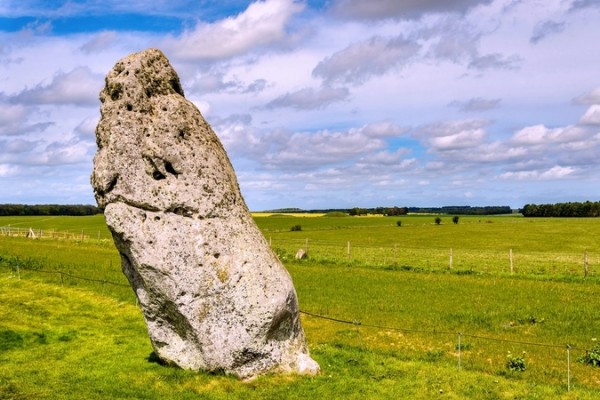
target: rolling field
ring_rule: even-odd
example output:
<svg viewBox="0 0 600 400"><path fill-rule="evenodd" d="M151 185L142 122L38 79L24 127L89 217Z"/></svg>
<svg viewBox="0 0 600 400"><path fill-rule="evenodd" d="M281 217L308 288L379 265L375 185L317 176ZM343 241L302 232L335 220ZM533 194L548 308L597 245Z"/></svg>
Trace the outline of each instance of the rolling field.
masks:
<svg viewBox="0 0 600 400"><path fill-rule="evenodd" d="M257 223L291 273L298 293L303 322L313 357L321 364L322 372L318 377L268 376L244 383L230 377L196 373L161 366L154 361L142 317L120 268L119 259L101 217L0 218L0 227L11 225L41 230L84 232L85 240L45 237L35 240L0 235L0 399L54 398L370 398L595 399L600 395L600 368L576 361L600 340L599 249L600 220L588 219L526 219L518 217L461 217L458 224L443 216L440 226L429 216L379 217L349 217L255 216ZM525 362L525 372L507 369L508 354ZM294 260L295 251L308 245L308 260ZM514 271L510 274L508 252L512 248ZM584 255L588 253L588 276L584 278ZM450 248L454 262L449 267ZM298 224L302 230L290 231Z"/></svg>

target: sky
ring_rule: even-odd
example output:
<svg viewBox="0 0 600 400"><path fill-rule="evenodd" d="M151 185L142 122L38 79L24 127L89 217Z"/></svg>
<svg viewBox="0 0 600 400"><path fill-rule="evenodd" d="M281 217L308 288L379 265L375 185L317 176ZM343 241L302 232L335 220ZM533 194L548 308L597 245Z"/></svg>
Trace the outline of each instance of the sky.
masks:
<svg viewBox="0 0 600 400"><path fill-rule="evenodd" d="M0 0L0 203L49 204L95 204L90 182L100 104L98 98L105 76L119 59L147 48L161 48L179 74L186 97L196 105L222 141L236 172L241 190L251 211L292 207L308 209L394 206L507 205L518 209L529 203L600 200L600 0L272 0L254 1L226 0Z"/></svg>

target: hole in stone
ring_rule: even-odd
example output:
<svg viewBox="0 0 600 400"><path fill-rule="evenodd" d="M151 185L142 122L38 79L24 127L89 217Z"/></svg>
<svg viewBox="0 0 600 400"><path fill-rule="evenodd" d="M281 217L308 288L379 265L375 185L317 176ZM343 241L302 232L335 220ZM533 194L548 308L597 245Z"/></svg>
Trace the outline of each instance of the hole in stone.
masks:
<svg viewBox="0 0 600 400"><path fill-rule="evenodd" d="M218 253L214 253L213 256L216 260L217 259L220 257L220 253L216 252Z"/></svg>
<svg viewBox="0 0 600 400"><path fill-rule="evenodd" d="M127 111L131 111L133 110L133 106L131 104L127 104L126 107Z"/></svg>
<svg viewBox="0 0 600 400"><path fill-rule="evenodd" d="M119 175L115 175L111 180L107 186L104 192L105 194L113 190L116 185L118 181Z"/></svg>
<svg viewBox="0 0 600 400"><path fill-rule="evenodd" d="M173 166L170 162L166 161L164 163L165 170L169 173L173 175L178 176L179 174L179 172L175 170Z"/></svg>
<svg viewBox="0 0 600 400"><path fill-rule="evenodd" d="M156 221L160 221L160 216L155 216L154 219Z"/></svg>
<svg viewBox="0 0 600 400"><path fill-rule="evenodd" d="M166 176L159 171L157 169L153 171L152 176L155 180L161 180L166 178Z"/></svg>
<svg viewBox="0 0 600 400"><path fill-rule="evenodd" d="M183 90L181 86L179 81L176 79L172 79L170 82L171 86L175 92L183 96Z"/></svg>

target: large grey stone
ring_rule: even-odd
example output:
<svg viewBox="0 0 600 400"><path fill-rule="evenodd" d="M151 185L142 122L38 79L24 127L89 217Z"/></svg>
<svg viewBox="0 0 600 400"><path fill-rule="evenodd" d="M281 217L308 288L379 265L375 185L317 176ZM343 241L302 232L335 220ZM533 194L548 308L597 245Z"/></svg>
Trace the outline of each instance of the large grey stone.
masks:
<svg viewBox="0 0 600 400"><path fill-rule="evenodd" d="M252 219L241 195L233 168L218 138L193 104L185 99L179 78L167 59L159 50L150 49L121 59L106 76L106 85L100 94L101 118L96 130L98 150L94 160L92 184L98 205L104 209L105 218L121 256L123 270L140 302L155 353L164 361L187 369L228 372L245 379L267 372L317 373L319 367L309 356L300 320L296 293L289 275L273 253Z"/></svg>

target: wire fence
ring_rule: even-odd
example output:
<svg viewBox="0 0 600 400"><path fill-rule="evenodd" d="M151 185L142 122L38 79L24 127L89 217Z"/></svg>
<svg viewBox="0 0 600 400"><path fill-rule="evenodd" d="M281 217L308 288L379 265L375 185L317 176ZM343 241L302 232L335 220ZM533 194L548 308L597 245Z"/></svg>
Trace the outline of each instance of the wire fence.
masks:
<svg viewBox="0 0 600 400"><path fill-rule="evenodd" d="M547 275L577 277L600 277L600 252L586 250L578 253L558 249L554 251L531 251L509 248L442 248L433 243L428 243L422 247L406 246L396 242L375 245L364 241L325 240L280 238L269 236L267 240L282 262L292 262L308 259L312 262L325 264L376 267L391 270L432 271L448 271L460 274L514 274ZM0 236L5 236L35 239L61 239L101 243L106 244L110 236L108 232L81 230L77 232L62 231L51 229L24 228L9 225L0 227Z"/></svg>
<svg viewBox="0 0 600 400"><path fill-rule="evenodd" d="M318 263L340 265L378 267L391 270L436 271L444 270L466 274L486 273L490 274L522 274L593 277L600 276L600 253L585 251L577 253L562 251L527 251L508 248L497 249L463 248L440 248L432 244L421 247L405 247L398 243L375 246L358 242L276 238L270 237L266 239L282 261L289 262L305 259Z"/></svg>
<svg viewBox="0 0 600 400"><path fill-rule="evenodd" d="M0 226L0 236L17 237L21 237L33 239L64 239L77 240L104 239L104 235L99 231L93 234L84 230L77 232L71 232L52 229L27 228L8 225L6 226Z"/></svg>
<svg viewBox="0 0 600 400"><path fill-rule="evenodd" d="M509 356L508 360L491 353L480 352L476 354L471 353L473 343L467 343L464 339L500 343L507 346L542 348L545 354L550 350L554 352L552 356L561 367L551 369L555 372L550 372L548 376L557 380L556 370L562 370L562 379L558 378L565 385L567 392L572 390L573 372L572 351L588 354L599 350L595 349L588 349L571 344L555 344L502 338L483 335L434 329L417 329L377 324L364 323L357 319L352 320L329 316L303 310L299 310L301 314L313 319L353 327L356 331L360 341L359 345L364 348L367 341L362 339L360 329L371 329L380 334L386 334L393 332L402 334L429 335L447 338L441 342L445 346L451 346L448 351L455 359L457 369L482 370L493 373L499 372L477 366L476 358L485 358L492 366L494 358L496 367L504 362L506 368L513 371L522 372L526 369L525 356L518 355L512 356L509 349ZM123 290L127 289L130 296L135 297L135 303L138 307L138 301L131 290L128 284L104 279L90 278L56 270L38 270L24 269L17 266L7 266L17 279L28 277L32 277L36 274L55 275L61 286L71 284L75 281L87 282L101 285L100 293L105 295L105 289L110 286ZM430 361L437 361L441 353L427 351L427 357L433 357ZM596 373L596 381L600 386L600 373ZM6 267L6 263L0 265Z"/></svg>

